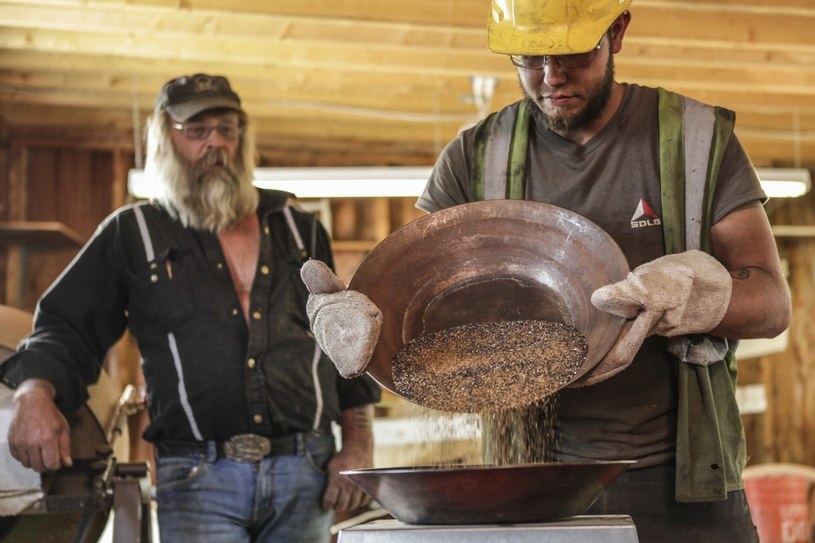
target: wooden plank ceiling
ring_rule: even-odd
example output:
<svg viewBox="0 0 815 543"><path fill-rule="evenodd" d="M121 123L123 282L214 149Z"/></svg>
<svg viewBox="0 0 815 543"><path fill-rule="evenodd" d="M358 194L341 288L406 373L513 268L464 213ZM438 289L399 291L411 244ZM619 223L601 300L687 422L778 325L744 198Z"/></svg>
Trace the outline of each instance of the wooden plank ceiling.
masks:
<svg viewBox="0 0 815 543"><path fill-rule="evenodd" d="M0 127L7 132L31 126L97 127L130 137L141 129L158 90L166 80L184 73L207 72L228 75L256 122L265 162L286 165L429 164L463 124L520 98L516 73L506 58L487 51L485 27L490 0L0 0ZM617 80L664 87L737 110L737 131L757 166L815 166L815 0L635 0L631 8L633 20L617 60ZM475 91L473 82L486 77L497 81L493 97Z"/></svg>

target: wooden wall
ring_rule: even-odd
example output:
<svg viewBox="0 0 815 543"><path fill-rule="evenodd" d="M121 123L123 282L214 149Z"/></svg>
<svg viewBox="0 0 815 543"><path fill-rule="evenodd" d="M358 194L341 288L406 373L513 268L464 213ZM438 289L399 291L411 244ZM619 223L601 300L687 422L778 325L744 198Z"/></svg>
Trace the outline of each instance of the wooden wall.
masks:
<svg viewBox="0 0 815 543"><path fill-rule="evenodd" d="M785 352L756 359L740 360L740 384L764 384L768 406L766 412L744 416L745 428L748 438L748 452L751 464L771 462L787 462L815 465L815 354L812 350L815 346L815 328L811 319L815 312L815 223L815 195L811 192L802 198L781 202L772 200L768 205L768 212L774 226L791 225L801 226L794 235L778 235L777 240L781 257L788 265L788 275L793 301L793 315L789 333L789 345Z"/></svg>
<svg viewBox="0 0 815 543"><path fill-rule="evenodd" d="M67 226L83 240L87 239L101 219L126 200L126 174L133 161L129 134L17 132L10 130L0 135L0 222L19 221L57 221ZM815 312L815 233L778 238L780 252L789 265L789 278L794 300L794 312L788 351L776 355L740 361L742 384L763 384L766 390L768 405L767 412L744 416L751 463L790 462L815 465L815 363L811 354L815 339L810 319ZM338 273L347 282L366 252L389 233L421 215L413 206L413 199L372 199L368 200L336 200L329 203ZM79 249L77 245L54 247L43 244L20 245L4 232L0 234L0 303L32 311L37 298ZM774 224L815 225L815 194L797 200L772 202L768 209ZM122 385L139 381L132 343L126 338L110 362L116 382Z"/></svg>
<svg viewBox="0 0 815 543"><path fill-rule="evenodd" d="M38 297L76 253L80 243L88 239L99 222L114 208L124 202L126 191L126 174L132 162L132 150L127 143L120 143L109 135L69 132L54 134L41 131L25 131L8 135L3 150L3 166L0 199L2 203L0 218L5 226L1 231L4 288L0 294L0 303L32 311Z"/></svg>

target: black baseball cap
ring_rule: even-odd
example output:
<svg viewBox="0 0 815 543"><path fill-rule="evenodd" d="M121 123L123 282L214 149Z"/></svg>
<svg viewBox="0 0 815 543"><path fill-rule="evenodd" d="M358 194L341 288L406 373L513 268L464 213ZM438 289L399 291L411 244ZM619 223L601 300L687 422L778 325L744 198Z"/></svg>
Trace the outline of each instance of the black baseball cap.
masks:
<svg viewBox="0 0 815 543"><path fill-rule="evenodd" d="M163 109L174 119L181 122L186 121L201 112L212 109L230 109L243 113L239 96L232 90L228 81L225 77L199 74L181 76L169 81L162 87L156 102L156 109Z"/></svg>

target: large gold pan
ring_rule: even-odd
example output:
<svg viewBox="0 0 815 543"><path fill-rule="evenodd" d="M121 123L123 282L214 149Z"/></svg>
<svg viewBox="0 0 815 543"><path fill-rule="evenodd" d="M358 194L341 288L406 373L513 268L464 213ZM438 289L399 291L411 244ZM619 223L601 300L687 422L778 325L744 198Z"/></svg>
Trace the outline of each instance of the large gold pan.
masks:
<svg viewBox="0 0 815 543"><path fill-rule="evenodd" d="M362 262L351 280L349 288L363 292L382 310L384 319L379 341L367 370L380 384L396 394L391 369L392 359L406 343L422 334L463 324L532 319L555 321L573 326L585 336L588 346L587 358L571 382L585 374L605 356L622 330L624 319L599 311L591 305L590 296L595 289L625 278L630 266L620 248L603 229L579 214L546 203L514 200L492 200L456 206L427 215L403 227L377 245Z"/></svg>
<svg viewBox="0 0 815 543"><path fill-rule="evenodd" d="M492 466L474 466L379 468L346 471L340 472L349 477L397 520L410 524L433 524L437 525L545 522L584 514L603 492L634 462L630 461L597 461L591 462L553 463Z"/></svg>

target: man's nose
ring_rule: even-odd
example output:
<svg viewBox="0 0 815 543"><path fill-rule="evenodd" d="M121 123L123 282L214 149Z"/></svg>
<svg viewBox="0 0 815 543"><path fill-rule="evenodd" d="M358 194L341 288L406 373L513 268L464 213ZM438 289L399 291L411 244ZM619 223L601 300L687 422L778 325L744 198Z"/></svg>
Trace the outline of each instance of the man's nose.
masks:
<svg viewBox="0 0 815 543"><path fill-rule="evenodd" d="M209 133L205 141L206 141L207 148L218 148L225 147L229 141L220 132L217 127L213 127Z"/></svg>
<svg viewBox="0 0 815 543"><path fill-rule="evenodd" d="M544 82L550 86L557 86L561 85L566 81L565 70L560 63L556 56L549 56L546 60L544 67Z"/></svg>

